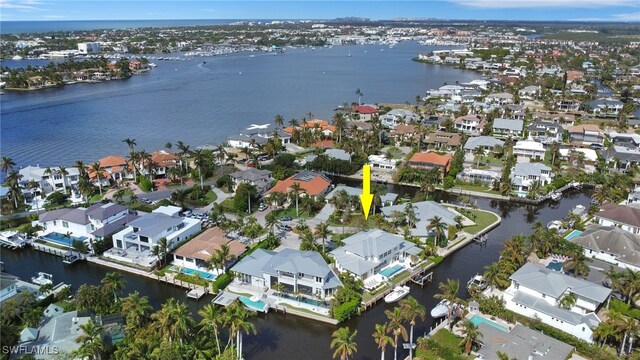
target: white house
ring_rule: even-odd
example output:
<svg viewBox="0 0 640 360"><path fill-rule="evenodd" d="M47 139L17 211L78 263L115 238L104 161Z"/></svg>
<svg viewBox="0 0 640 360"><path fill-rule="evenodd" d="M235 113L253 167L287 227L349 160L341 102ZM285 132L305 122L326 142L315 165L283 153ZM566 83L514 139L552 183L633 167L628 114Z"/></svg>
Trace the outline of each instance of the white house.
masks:
<svg viewBox="0 0 640 360"><path fill-rule="evenodd" d="M418 116L410 110L402 109L394 109L379 117L382 125L389 128L394 129L398 124L406 123L417 120Z"/></svg>
<svg viewBox="0 0 640 360"><path fill-rule="evenodd" d="M510 276L511 284L503 293L506 308L528 317L537 317L544 323L554 327L588 342L593 342L592 337L593 331L600 324L600 320L596 314L600 307L609 297L612 290L585 280L560 273L532 263L527 263ZM567 295L575 297L576 303L568 309L560 307L560 301Z"/></svg>
<svg viewBox="0 0 640 360"><path fill-rule="evenodd" d="M515 191L520 195L525 196L524 192L527 192L534 182L539 182L543 186L551 182L553 175L551 168L541 163L516 163L510 174L510 178Z"/></svg>
<svg viewBox="0 0 640 360"><path fill-rule="evenodd" d="M524 120L498 118L494 119L492 128L494 136L510 137L514 137L518 138L523 135Z"/></svg>
<svg viewBox="0 0 640 360"><path fill-rule="evenodd" d="M605 226L615 226L633 234L640 234L640 208L634 206L624 205L607 204L602 207L600 211L594 215L598 224Z"/></svg>
<svg viewBox="0 0 640 360"><path fill-rule="evenodd" d="M294 293L296 292L306 297L314 298L318 296L324 299L332 297L335 293L338 287L342 285L337 275L327 264L319 253L311 251L301 251L287 248L277 252L262 249L258 249L241 260L230 269L235 275L235 282L249 284L256 287L273 289L276 284L282 284L287 292Z"/></svg>
<svg viewBox="0 0 640 360"><path fill-rule="evenodd" d="M640 271L640 236L626 231L616 226L589 225L582 234L581 234L570 241L583 247L585 256L598 259L619 267L629 269L633 271Z"/></svg>
<svg viewBox="0 0 640 360"><path fill-rule="evenodd" d="M545 153L546 151L544 147L541 143L530 140L519 140L513 147L513 152L516 156L521 157L519 156L534 159L544 159Z"/></svg>
<svg viewBox="0 0 640 360"><path fill-rule="evenodd" d="M55 191L61 191L65 192L68 188L76 192L79 179L79 170L74 167L64 168L64 172L68 173L64 175L60 167L49 167L43 168L39 166L28 166L19 170L19 173L23 176L21 183L25 186L32 180L38 184L39 188L43 196Z"/></svg>
<svg viewBox="0 0 640 360"><path fill-rule="evenodd" d="M377 168L389 170L395 170L397 165L398 161L397 159L387 159L385 156L381 155L377 155L373 154L375 155L370 155L368 156L369 164L370 164L372 168Z"/></svg>

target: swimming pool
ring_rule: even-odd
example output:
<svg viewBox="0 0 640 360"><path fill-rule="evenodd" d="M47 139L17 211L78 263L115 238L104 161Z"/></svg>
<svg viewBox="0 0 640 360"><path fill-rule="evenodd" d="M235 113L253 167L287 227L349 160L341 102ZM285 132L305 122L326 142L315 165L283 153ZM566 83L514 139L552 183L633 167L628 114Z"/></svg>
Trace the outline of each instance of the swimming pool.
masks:
<svg viewBox="0 0 640 360"><path fill-rule="evenodd" d="M547 268L558 272L562 272L564 264L563 262L553 261L547 265Z"/></svg>
<svg viewBox="0 0 640 360"><path fill-rule="evenodd" d="M401 265L398 264L392 267L388 268L387 268L381 271L380 274L381 275L386 277L389 278L391 277L398 272L404 269L405 268Z"/></svg>
<svg viewBox="0 0 640 360"><path fill-rule="evenodd" d="M253 310L260 311L264 312L265 310L266 304L263 302L259 300L260 301L253 301L249 298L248 297L240 296L238 299L245 305L251 309Z"/></svg>
<svg viewBox="0 0 640 360"><path fill-rule="evenodd" d="M474 315L470 320L473 324L477 326L481 323L491 326L501 331L505 332L509 332L509 330L505 327L478 315Z"/></svg>
<svg viewBox="0 0 640 360"><path fill-rule="evenodd" d="M182 268L181 272L185 274L192 275L196 275L203 278L211 280L214 280L217 276L210 273L198 270L187 268Z"/></svg>
<svg viewBox="0 0 640 360"><path fill-rule="evenodd" d="M574 230L566 236L565 237L566 240L570 241L576 237L581 235L583 232L578 230Z"/></svg>
<svg viewBox="0 0 640 360"><path fill-rule="evenodd" d="M51 242L68 247L72 247L73 241L79 241L83 242L88 238L84 237L76 237L69 235L69 236L55 232L52 232L41 237L43 240Z"/></svg>

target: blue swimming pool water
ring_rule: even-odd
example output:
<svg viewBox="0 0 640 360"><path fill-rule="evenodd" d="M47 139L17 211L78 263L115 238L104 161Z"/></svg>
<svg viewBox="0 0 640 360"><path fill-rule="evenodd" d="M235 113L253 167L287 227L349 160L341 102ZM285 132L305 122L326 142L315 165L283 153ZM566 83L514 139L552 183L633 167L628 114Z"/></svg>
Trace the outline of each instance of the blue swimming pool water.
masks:
<svg viewBox="0 0 640 360"><path fill-rule="evenodd" d="M206 279L213 280L217 277L215 275L205 272L188 268L183 268L181 271L186 274L191 275L197 275L201 277Z"/></svg>
<svg viewBox="0 0 640 360"><path fill-rule="evenodd" d="M83 241L87 239L86 237L80 237L68 236L56 232L52 232L43 236L42 237L44 240L55 243L65 246L70 247L72 246L74 240L79 241Z"/></svg>
<svg viewBox="0 0 640 360"><path fill-rule="evenodd" d="M477 326L481 323L491 326L501 331L505 332L509 332L509 330L505 327L487 319L481 316L475 315L469 320L473 323L473 324Z"/></svg>
<svg viewBox="0 0 640 360"><path fill-rule="evenodd" d="M547 268L556 271L561 272L563 269L564 264L563 262L553 261L547 265Z"/></svg>
<svg viewBox="0 0 640 360"><path fill-rule="evenodd" d="M565 238L566 240L570 241L576 237L581 235L582 233L582 231L577 230L573 230L572 232L568 234Z"/></svg>
<svg viewBox="0 0 640 360"><path fill-rule="evenodd" d="M396 265L390 268L387 268L381 271L380 274L386 277L390 277L397 273L398 272L404 269L405 268L401 265Z"/></svg>
<svg viewBox="0 0 640 360"><path fill-rule="evenodd" d="M259 311L264 311L265 303L261 301L253 301L249 298L248 297L240 296L239 299L241 302L250 308Z"/></svg>

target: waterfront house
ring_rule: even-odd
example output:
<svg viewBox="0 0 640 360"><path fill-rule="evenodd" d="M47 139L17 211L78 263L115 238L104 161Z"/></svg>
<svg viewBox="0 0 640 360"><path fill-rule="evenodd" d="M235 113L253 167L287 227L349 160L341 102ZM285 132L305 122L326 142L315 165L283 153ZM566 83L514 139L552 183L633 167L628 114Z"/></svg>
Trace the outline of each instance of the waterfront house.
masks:
<svg viewBox="0 0 640 360"><path fill-rule="evenodd" d="M319 297L323 299L331 298L342 284L337 275L324 260L319 253L311 251L303 251L286 248L279 252L262 249L258 249L242 259L230 269L234 276L234 282L251 285L260 288L274 289L275 284L282 284L286 292L293 293L298 293L303 296L311 298Z"/></svg>
<svg viewBox="0 0 640 360"><path fill-rule="evenodd" d="M579 235L570 240L572 242L583 247L585 256L589 258L596 258L621 268L631 269L633 271L640 271L640 236L621 229L616 226L592 225L587 226L585 230Z"/></svg>
<svg viewBox="0 0 640 360"><path fill-rule="evenodd" d="M501 178L501 174L497 172L488 170L484 170L469 168L465 167L462 171L457 174L456 179L460 181L470 183L474 183L479 182L486 185L492 185Z"/></svg>
<svg viewBox="0 0 640 360"><path fill-rule="evenodd" d="M485 322L480 322L477 326L482 336L479 340L481 348L477 351L478 355L477 359L486 360L500 360L499 353L503 353L507 355L509 359L524 359L565 360L570 358L574 347L543 333L529 328L521 324L517 324L511 329L501 329L500 325L495 326Z"/></svg>
<svg viewBox="0 0 640 360"><path fill-rule="evenodd" d="M404 264L405 268L416 262L417 256L422 250L412 243L405 240L400 236L378 229L374 229L366 231L362 231L348 237L343 240L344 245L337 248L329 253L335 260L335 266L341 272L348 272L359 279L364 280L379 273L384 268L394 263Z"/></svg>
<svg viewBox="0 0 640 360"><path fill-rule="evenodd" d="M615 131L610 131L607 135L609 139L612 143L614 145L620 146L628 148L640 148L640 135L633 133L619 133Z"/></svg>
<svg viewBox="0 0 640 360"><path fill-rule="evenodd" d="M605 138L604 134L597 125L589 124L582 124L580 125L573 126L568 129L568 135L570 142L579 144L590 145L596 144L602 146Z"/></svg>
<svg viewBox="0 0 640 360"><path fill-rule="evenodd" d="M613 165L612 167L617 170L627 171L629 168L634 166L640 163L640 150L637 148L629 148L627 147L614 145L608 148L601 152L603 159L607 162Z"/></svg>
<svg viewBox="0 0 640 360"><path fill-rule="evenodd" d="M298 126L294 127L286 127L282 130L290 135L293 135L294 131L300 131L306 129L308 129L313 132L319 132L326 137L332 137L336 130L336 127L332 125L326 120L322 120L317 118L302 123Z"/></svg>
<svg viewBox="0 0 640 360"><path fill-rule="evenodd" d="M428 148L449 151L454 151L460 146L462 138L461 134L438 131L427 134L422 141Z"/></svg>
<svg viewBox="0 0 640 360"><path fill-rule="evenodd" d="M419 136L416 126L408 124L401 124L396 126L393 130L390 131L390 136L394 138L396 143L406 143L413 142L416 137Z"/></svg>
<svg viewBox="0 0 640 360"><path fill-rule="evenodd" d="M123 262L137 263L146 267L153 267L158 259L150 253L152 249L162 237L167 239L167 251L172 251L176 245L202 230L200 220L180 217L181 208L173 206L161 206L152 212L144 215L126 224L126 228L113 235L113 248L109 253L105 252L105 256Z"/></svg>
<svg viewBox="0 0 640 360"><path fill-rule="evenodd" d="M108 174L109 178L115 182L122 181L126 179L134 179L135 176L133 168L123 157L119 156L108 156L99 160L100 167L104 173ZM91 167L90 167L88 171L89 177L92 178L95 176L95 173Z"/></svg>
<svg viewBox="0 0 640 360"><path fill-rule="evenodd" d="M330 149L326 149L324 153L325 157L326 156L330 159L346 161L351 161L351 154L345 150L332 148Z"/></svg>
<svg viewBox="0 0 640 360"><path fill-rule="evenodd" d="M352 105L352 110L357 116L356 118L363 121L369 121L379 114L379 110L373 106L369 105L354 105L353 107Z"/></svg>
<svg viewBox="0 0 640 360"><path fill-rule="evenodd" d="M532 140L519 140L513 147L513 151L514 155L531 159L535 159L539 160L544 159L545 153L546 151L543 144Z"/></svg>
<svg viewBox="0 0 640 360"><path fill-rule="evenodd" d="M625 205L607 204L602 206L600 211L595 214L595 218L597 223L604 226L616 226L626 231L636 235L640 234L640 208L633 206Z"/></svg>
<svg viewBox="0 0 640 360"><path fill-rule="evenodd" d="M153 169L153 174L155 178L166 178L171 169L182 165L180 158L176 155L170 152L163 150L152 152L151 157L151 162ZM148 166L144 165L146 166L141 166L141 171L143 175L148 175Z"/></svg>
<svg viewBox="0 0 640 360"><path fill-rule="evenodd" d="M228 146L235 148L247 148L256 149L265 144L276 135L284 147L291 142L291 135L281 129L273 129L271 124L267 124L259 125L253 124L248 127L239 134L230 136L227 139Z"/></svg>
<svg viewBox="0 0 640 360"><path fill-rule="evenodd" d="M326 193L330 190L331 182L324 174L311 171L304 170L284 180L279 180L274 187L267 192L267 195L273 193L277 192L285 194L289 194L292 190L292 185L297 183L300 187L302 192L301 196L306 196L317 197Z"/></svg>
<svg viewBox="0 0 640 360"><path fill-rule="evenodd" d="M442 155L432 152L428 152L426 153L418 153L414 154L408 162L409 166L415 169L424 170L439 169L442 174L442 176L446 176L450 168L451 164L452 156L448 154Z"/></svg>
<svg viewBox="0 0 640 360"><path fill-rule="evenodd" d="M456 129L464 133L471 135L479 135L484 129L486 122L476 115L467 115L465 116L461 116L455 119L454 124Z"/></svg>
<svg viewBox="0 0 640 360"><path fill-rule="evenodd" d="M18 277L2 272L0 275L0 303L1 303L16 295L18 292L17 284L19 279Z"/></svg>
<svg viewBox="0 0 640 360"><path fill-rule="evenodd" d="M526 196L526 193L533 184L534 182L538 182L543 186L549 184L553 178L553 173L551 172L551 168L541 163L516 163L511 172L510 177L513 186L513 190L520 196Z"/></svg>
<svg viewBox="0 0 640 360"><path fill-rule="evenodd" d="M44 229L38 233L44 240L53 242L59 245L61 244L72 245L72 241L76 240L89 242L89 240L101 240L123 229L125 224L138 218L135 212L122 205L113 203L96 203L87 208L66 208L58 209L46 212L39 215L39 219L32 224L39 225Z"/></svg>
<svg viewBox="0 0 640 360"><path fill-rule="evenodd" d="M475 223L455 210L454 208L444 206L434 201L423 201L410 204L404 204L382 207L380 210L387 219L391 219L399 213L405 213L406 206L412 206L416 217L419 220L414 224L414 228L410 230L412 236L418 237L425 241L428 236L433 235L427 228L430 221L436 216L440 218L442 222L447 225L456 226L457 224L456 219L459 215L463 226L475 225Z"/></svg>
<svg viewBox="0 0 640 360"><path fill-rule="evenodd" d="M497 146L503 147L505 143L501 140L496 139L490 136L479 136L477 137L470 137L467 141L464 146L465 153L470 154L474 154L476 149L480 147L483 149L485 154L492 152Z"/></svg>
<svg viewBox="0 0 640 360"><path fill-rule="evenodd" d="M492 127L493 135L499 137L511 137L518 138L522 137L523 133L524 120L511 119L497 118L494 119Z"/></svg>
<svg viewBox="0 0 640 360"><path fill-rule="evenodd" d="M563 128L556 123L549 121L536 121L527 127L529 137L536 141L547 144L557 142L561 142L562 138Z"/></svg>
<svg viewBox="0 0 640 360"><path fill-rule="evenodd" d="M21 334L21 343L20 345L25 353L33 354L36 359L49 359L58 354L70 354L74 351L80 348L81 344L78 339L85 334L81 327L86 324L92 319L88 311L72 311L59 314L49 317L45 317L38 329L30 328L29 334Z"/></svg>
<svg viewBox="0 0 640 360"><path fill-rule="evenodd" d="M546 324L561 330L588 342L593 342L592 337L593 331L600 324L600 320L596 314L602 304L608 300L611 290L600 285L531 263L527 263L510 276L511 284L503 293L506 308L517 313L531 318L536 317ZM576 300L575 304L569 309L560 307L561 300L568 295L574 296Z"/></svg>
<svg viewBox="0 0 640 360"><path fill-rule="evenodd" d="M613 117L617 116L622 109L624 105L622 101L610 98L606 98L604 99L594 100L588 103L588 106L591 110L593 115L604 117Z"/></svg>
<svg viewBox="0 0 640 360"><path fill-rule="evenodd" d="M66 175L63 174L60 167L49 167L43 168L39 166L27 166L19 170L19 174L22 175L21 184L25 188L32 180L38 185L38 189L26 189L30 196L32 197L39 193L44 196L56 191L66 192L68 188L73 192L77 192L77 187L79 180L79 170L74 167L65 168Z"/></svg>
<svg viewBox="0 0 640 360"><path fill-rule="evenodd" d="M376 168L390 170L395 170L399 161L398 159L392 159L394 158L388 159L386 156L373 154L368 156L369 163L372 168Z"/></svg>
<svg viewBox="0 0 640 360"><path fill-rule="evenodd" d="M402 109L393 109L385 114L380 116L381 125L389 128L394 129L397 125L410 122L416 121L418 120L418 116L410 110Z"/></svg>
<svg viewBox="0 0 640 360"><path fill-rule="evenodd" d="M183 268L195 270L204 273L209 273L215 275L221 274L227 266L232 265L240 255L246 251L247 247L240 242L226 237L224 231L218 227L212 227L199 234L175 250L173 257L173 264ZM229 249L229 257L222 268L214 268L210 261L212 257L220 250L222 245L227 245Z"/></svg>
<svg viewBox="0 0 640 360"><path fill-rule="evenodd" d="M248 169L235 172L230 174L232 180L233 186L233 191L235 192L240 184L245 183L249 184L256 187L258 194L262 194L271 188L273 181L273 177L272 172L268 170L252 168L248 168Z"/></svg>

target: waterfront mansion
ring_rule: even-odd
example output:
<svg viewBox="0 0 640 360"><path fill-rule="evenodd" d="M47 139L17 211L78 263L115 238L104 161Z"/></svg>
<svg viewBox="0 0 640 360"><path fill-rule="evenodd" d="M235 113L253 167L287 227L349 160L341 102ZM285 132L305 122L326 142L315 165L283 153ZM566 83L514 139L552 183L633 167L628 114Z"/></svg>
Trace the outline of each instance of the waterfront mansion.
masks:
<svg viewBox="0 0 640 360"><path fill-rule="evenodd" d="M144 266L154 266L155 258L151 253L153 247L157 245L161 238L167 238L167 253L181 242L201 231L201 224L199 220L179 216L181 208L173 206L161 206L152 212L141 216L137 219L128 223L125 229L113 234L113 248L106 252L104 256L131 263L138 263Z"/></svg>
<svg viewBox="0 0 640 360"><path fill-rule="evenodd" d="M319 253L311 251L303 251L291 249L287 249L277 252L262 249L258 249L241 260L230 269L235 275L235 282L251 285L255 287L273 289L276 284L282 284L286 292L297 293L310 297L320 297L324 299L333 296L338 287L343 285L335 272L330 268Z"/></svg>
<svg viewBox="0 0 640 360"><path fill-rule="evenodd" d="M600 318L596 315L602 304L606 302L610 295L611 289L577 278L531 263L527 263L510 276L511 284L504 292L504 297L506 308L528 317L537 317L544 323L554 327L588 342L592 342L592 336L593 332L601 322ZM576 300L569 308L561 307L562 299L568 296Z"/></svg>

